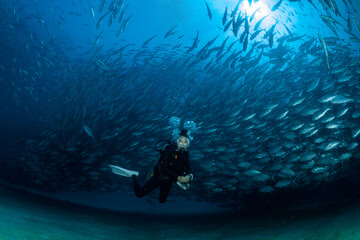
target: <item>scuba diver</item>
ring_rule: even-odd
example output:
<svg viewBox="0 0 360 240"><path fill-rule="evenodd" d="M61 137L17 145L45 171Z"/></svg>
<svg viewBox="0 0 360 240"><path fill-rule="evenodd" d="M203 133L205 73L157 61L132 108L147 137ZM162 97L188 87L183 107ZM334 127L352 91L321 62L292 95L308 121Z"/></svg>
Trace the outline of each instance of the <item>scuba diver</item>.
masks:
<svg viewBox="0 0 360 240"><path fill-rule="evenodd" d="M134 191L137 197L141 198L148 194L156 188L160 187L159 203L165 203L173 183L175 181L180 188L187 190L190 186L188 182L193 179L193 175L189 173L191 171L189 159L189 154L187 149L190 143L189 137L187 134L187 130L182 130L178 136L176 143L165 140L169 143L164 150L158 150L161 155L154 168L154 172L150 175L151 177L142 188L138 179L139 172L129 170L113 165L109 165L112 169L113 173L123 176L130 177L132 178Z"/></svg>

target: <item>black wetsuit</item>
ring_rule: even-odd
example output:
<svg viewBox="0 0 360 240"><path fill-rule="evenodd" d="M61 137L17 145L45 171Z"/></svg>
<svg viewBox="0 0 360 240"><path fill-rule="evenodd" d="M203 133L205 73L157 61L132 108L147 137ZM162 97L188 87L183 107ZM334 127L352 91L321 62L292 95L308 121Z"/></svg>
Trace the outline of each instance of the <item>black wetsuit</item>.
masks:
<svg viewBox="0 0 360 240"><path fill-rule="evenodd" d="M162 152L159 160L154 168L154 174L149 180L143 187L140 186L137 175L132 176L133 181L133 185L136 196L140 198L146 195L156 188L160 186L160 191L159 202L163 204L166 200L170 191L172 184L172 182L177 180L178 176L184 176L189 174L191 169L190 167L189 156L188 151L183 149L177 149L176 145L173 143L166 147L166 149Z"/></svg>

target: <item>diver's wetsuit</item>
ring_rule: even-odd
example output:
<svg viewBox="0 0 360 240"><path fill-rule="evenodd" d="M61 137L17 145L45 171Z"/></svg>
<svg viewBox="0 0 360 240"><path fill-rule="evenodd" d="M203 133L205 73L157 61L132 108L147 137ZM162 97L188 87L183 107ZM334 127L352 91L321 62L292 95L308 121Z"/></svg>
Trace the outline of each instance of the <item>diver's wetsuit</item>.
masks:
<svg viewBox="0 0 360 240"><path fill-rule="evenodd" d="M134 191L137 197L141 198L149 193L156 188L160 186L160 191L159 202L163 204L166 200L172 186L172 182L177 180L178 176L184 176L189 174L191 169L190 166L188 151L181 149L180 150L176 148L176 144L172 143L173 144L168 145L162 153L160 158L158 162L154 168L154 174L149 180L143 187L140 186L137 175L132 175Z"/></svg>

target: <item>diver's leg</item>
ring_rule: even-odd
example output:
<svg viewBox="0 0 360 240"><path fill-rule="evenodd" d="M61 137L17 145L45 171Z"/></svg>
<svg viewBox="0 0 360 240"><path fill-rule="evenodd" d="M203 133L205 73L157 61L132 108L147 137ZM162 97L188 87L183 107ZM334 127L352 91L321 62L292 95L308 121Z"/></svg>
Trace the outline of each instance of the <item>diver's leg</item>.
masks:
<svg viewBox="0 0 360 240"><path fill-rule="evenodd" d="M146 195L156 188L156 187L160 186L160 182L161 180L154 176L150 178L148 182L142 187L141 187L139 183L138 178L136 175L132 175L134 191L136 196L140 198Z"/></svg>
<svg viewBox="0 0 360 240"><path fill-rule="evenodd" d="M164 203L166 200L168 196L172 185L172 181L162 181L161 185L160 186L160 190L159 201L160 203Z"/></svg>

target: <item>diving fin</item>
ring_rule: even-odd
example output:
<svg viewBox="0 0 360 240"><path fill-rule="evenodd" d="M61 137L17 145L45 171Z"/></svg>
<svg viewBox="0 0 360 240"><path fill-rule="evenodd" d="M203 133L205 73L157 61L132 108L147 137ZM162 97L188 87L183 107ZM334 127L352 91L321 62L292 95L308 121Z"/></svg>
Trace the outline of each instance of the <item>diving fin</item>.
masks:
<svg viewBox="0 0 360 240"><path fill-rule="evenodd" d="M123 168L113 165L109 165L109 167L111 167L113 173L119 175L127 177L132 177L130 176L134 175L138 176L139 174L139 172L135 171L133 171Z"/></svg>

